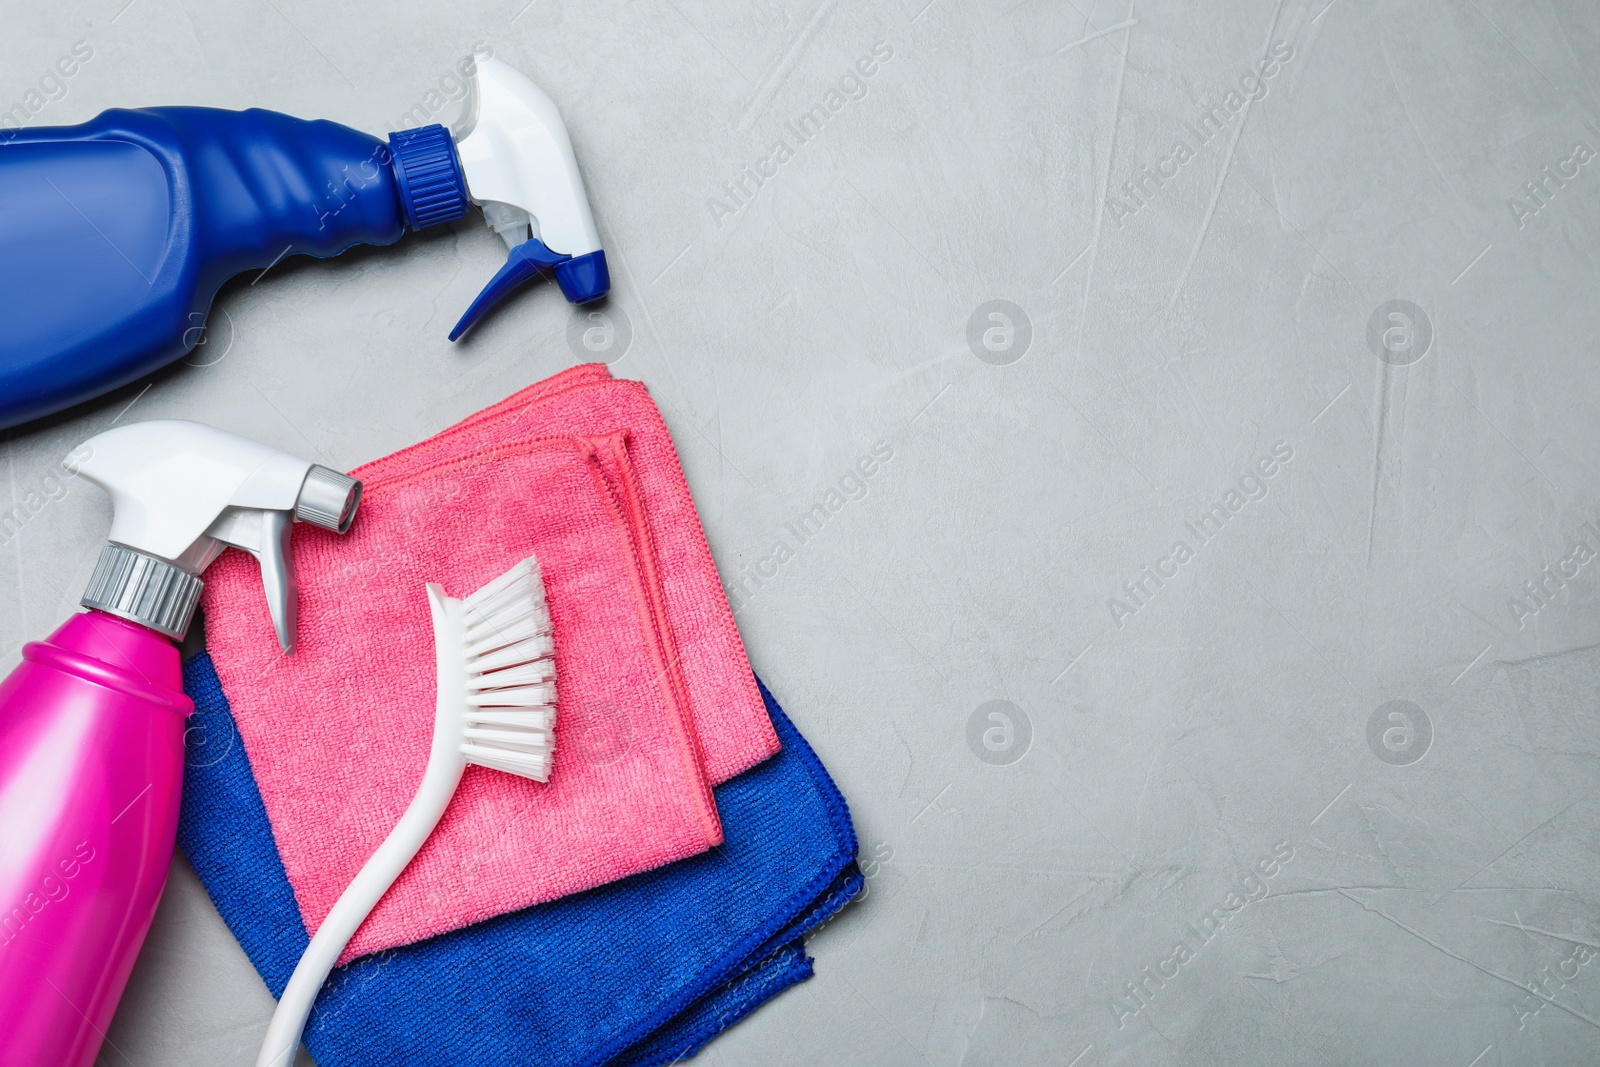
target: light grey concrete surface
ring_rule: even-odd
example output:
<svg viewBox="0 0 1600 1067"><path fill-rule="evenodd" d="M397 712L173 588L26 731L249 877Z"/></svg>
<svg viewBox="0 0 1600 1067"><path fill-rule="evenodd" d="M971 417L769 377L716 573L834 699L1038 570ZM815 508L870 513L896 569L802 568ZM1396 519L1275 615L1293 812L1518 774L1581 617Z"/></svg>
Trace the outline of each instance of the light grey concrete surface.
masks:
<svg viewBox="0 0 1600 1067"><path fill-rule="evenodd" d="M733 1065L1574 1064L1600 1061L1600 795L1596 788L1600 667L1600 308L1600 9L1582 0L1135 0L826 0L327 4L298 0L91 0L47 6L0 0L0 105L45 99L32 123L75 123L109 106L173 103L268 107L383 132L438 104L452 64L480 41L539 80L570 124L614 269L612 368L647 382L670 422L754 662L825 760L852 804L870 877L867 897L811 939L818 974L712 1044L701 1061ZM568 364L608 336L545 288L528 291L461 346L445 332L504 256L476 217L385 250L283 265L224 292L207 345L186 366L0 443L12 500L72 445L119 420L198 417L344 469L404 446ZM181 861L101 1063L156 1067L250 1063L272 1001ZM0 548L0 644L7 661L73 609L109 517L99 492L78 483ZM79 40L94 54L71 81L28 96ZM816 502L839 506L804 542L791 524ZM849 474L875 446L893 454L862 487ZM789 124L817 104L828 118L803 142Z"/></svg>

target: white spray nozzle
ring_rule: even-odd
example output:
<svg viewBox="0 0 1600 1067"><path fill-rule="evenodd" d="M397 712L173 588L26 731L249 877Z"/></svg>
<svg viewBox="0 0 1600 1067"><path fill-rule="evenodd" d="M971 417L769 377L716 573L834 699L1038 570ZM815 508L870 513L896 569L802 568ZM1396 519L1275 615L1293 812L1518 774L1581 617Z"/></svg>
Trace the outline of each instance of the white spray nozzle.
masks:
<svg viewBox="0 0 1600 1067"><path fill-rule="evenodd" d="M600 250L601 244L566 126L553 100L530 79L505 62L488 56L477 56L462 119L452 129L472 200L481 206L502 205L522 211L532 222L533 232L502 233L510 249L533 237L538 237L551 252L575 257Z"/></svg>
<svg viewBox="0 0 1600 1067"><path fill-rule="evenodd" d="M520 71L493 57L477 56L462 119L451 128L470 196L511 251L508 262L479 296L450 336L454 341L517 286L543 270L553 270L566 298L579 305L602 298L610 289L609 274L593 214L565 123L552 99Z"/></svg>
<svg viewBox="0 0 1600 1067"><path fill-rule="evenodd" d="M298 599L289 539L293 521L306 521L341 534L348 531L360 500L361 483L338 472L200 423L163 419L104 432L84 444L89 457L78 464L79 474L105 489L112 499L114 515L109 541L82 603L141 623L173 637L181 637L190 622L202 585L199 577L226 547L237 547L254 555L260 563L267 602L281 646L291 652L297 637Z"/></svg>

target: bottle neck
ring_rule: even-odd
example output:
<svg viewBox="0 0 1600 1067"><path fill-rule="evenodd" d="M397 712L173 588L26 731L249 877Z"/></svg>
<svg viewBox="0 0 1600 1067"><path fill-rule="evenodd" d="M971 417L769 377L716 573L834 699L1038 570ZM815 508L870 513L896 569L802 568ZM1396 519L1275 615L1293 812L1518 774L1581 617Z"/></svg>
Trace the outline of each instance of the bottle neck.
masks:
<svg viewBox="0 0 1600 1067"><path fill-rule="evenodd" d="M408 224L414 231L456 220L465 215L471 199L465 176L452 136L444 126L435 125L396 132L389 137L389 164L396 181L401 203Z"/></svg>
<svg viewBox="0 0 1600 1067"><path fill-rule="evenodd" d="M81 602L83 606L139 625L173 640L181 640L191 623L203 586L201 578L173 564L122 545L110 544L104 548Z"/></svg>

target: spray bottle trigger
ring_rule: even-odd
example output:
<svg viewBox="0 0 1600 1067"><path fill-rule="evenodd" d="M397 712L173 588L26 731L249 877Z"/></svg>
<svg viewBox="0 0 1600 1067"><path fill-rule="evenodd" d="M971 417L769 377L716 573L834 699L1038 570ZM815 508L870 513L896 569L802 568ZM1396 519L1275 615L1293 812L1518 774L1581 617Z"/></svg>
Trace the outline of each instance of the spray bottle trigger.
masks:
<svg viewBox="0 0 1600 1067"><path fill-rule="evenodd" d="M507 262L474 301L449 335L451 342L456 340L475 325L490 310L508 297L514 290L539 273L552 269L566 298L573 304L586 304L604 297L610 291L610 279L604 251L599 250L576 257L551 251L539 238L533 238L512 249Z"/></svg>
<svg viewBox="0 0 1600 1067"><path fill-rule="evenodd" d="M259 563L264 593L280 646L285 653L292 653L297 642L298 626L298 587L290 545L294 516L291 512L269 509L230 508L207 532L207 536L222 544L241 549L255 557Z"/></svg>
<svg viewBox="0 0 1600 1067"><path fill-rule="evenodd" d="M572 257L552 252L537 238L533 238L512 249L507 261L478 296L449 335L449 340L455 341L475 324L494 307L511 295L514 290L539 273L568 261Z"/></svg>

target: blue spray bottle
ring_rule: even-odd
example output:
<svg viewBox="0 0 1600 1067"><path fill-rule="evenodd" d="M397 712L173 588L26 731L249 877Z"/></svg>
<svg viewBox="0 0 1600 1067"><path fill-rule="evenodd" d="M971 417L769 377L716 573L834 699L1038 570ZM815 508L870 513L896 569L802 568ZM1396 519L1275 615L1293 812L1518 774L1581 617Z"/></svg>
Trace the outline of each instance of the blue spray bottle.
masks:
<svg viewBox="0 0 1600 1067"><path fill-rule="evenodd" d="M392 245L404 232L459 219L474 203L511 249L508 261L469 308L449 337L454 341L525 280L551 270L568 300L580 304L601 298L611 288L606 261L566 128L552 100L526 77L500 60L477 56L465 113L453 132L437 125L392 134L387 143L333 122L300 120L276 112L178 107L107 111L83 126L13 130L0 144L0 430L42 417L129 383L183 356L198 343L218 289L239 272L269 267L289 255L335 256L357 244Z"/></svg>

